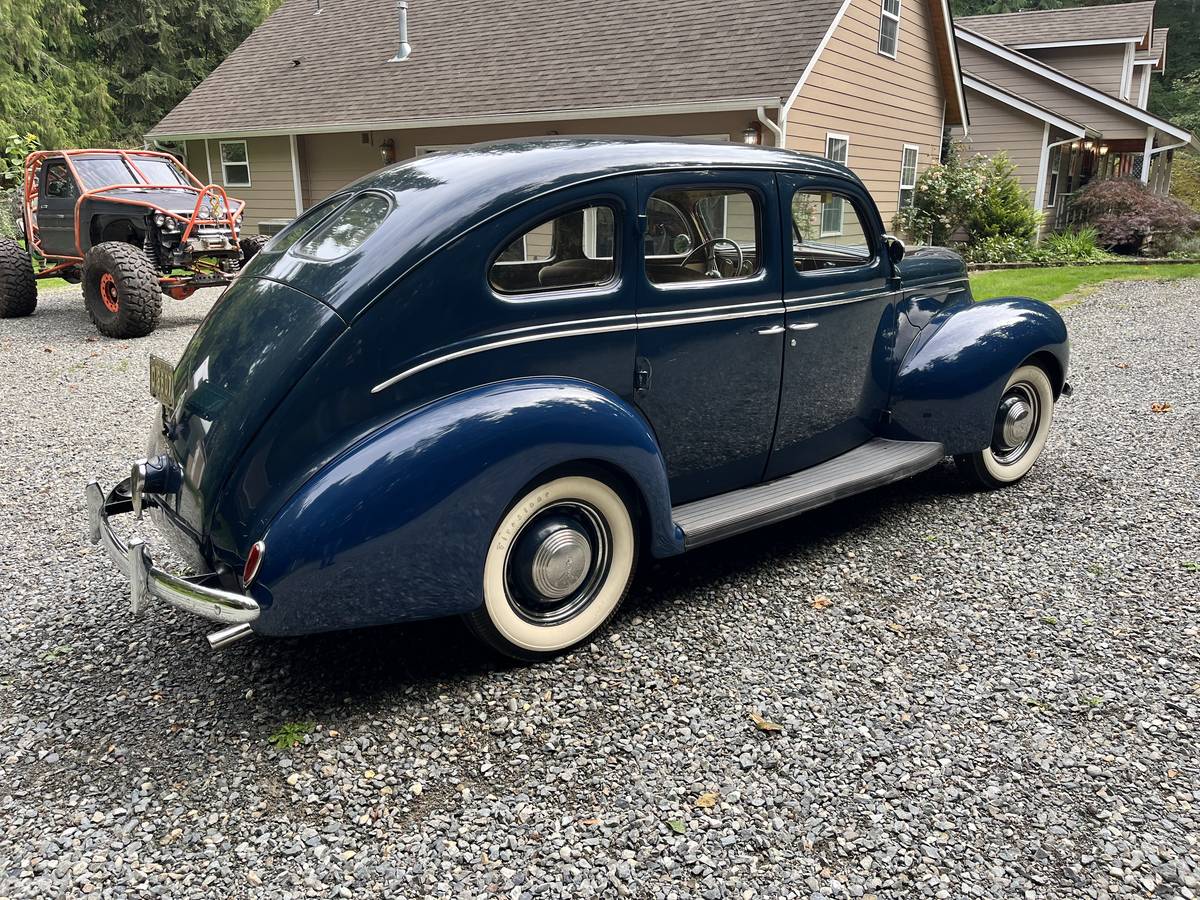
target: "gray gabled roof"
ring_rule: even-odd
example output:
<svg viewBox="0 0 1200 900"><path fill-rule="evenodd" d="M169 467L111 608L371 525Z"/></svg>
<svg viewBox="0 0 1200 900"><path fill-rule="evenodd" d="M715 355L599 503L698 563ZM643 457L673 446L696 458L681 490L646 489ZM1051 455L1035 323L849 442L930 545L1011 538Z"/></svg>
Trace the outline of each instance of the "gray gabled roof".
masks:
<svg viewBox="0 0 1200 900"><path fill-rule="evenodd" d="M288 0L149 133L149 137L353 130L422 123L447 124L529 115L531 121L550 111L588 115L618 107L680 112L716 103L785 102L837 14L842 0L589 0L410 0L411 59L390 63L397 46L398 16L394 0L322 0L318 16L316 0Z"/></svg>
<svg viewBox="0 0 1200 900"><path fill-rule="evenodd" d="M1155 5L1154 0L1140 2L962 17L957 19L958 23L993 40L1016 48L1039 44L1078 41L1136 41L1149 47Z"/></svg>

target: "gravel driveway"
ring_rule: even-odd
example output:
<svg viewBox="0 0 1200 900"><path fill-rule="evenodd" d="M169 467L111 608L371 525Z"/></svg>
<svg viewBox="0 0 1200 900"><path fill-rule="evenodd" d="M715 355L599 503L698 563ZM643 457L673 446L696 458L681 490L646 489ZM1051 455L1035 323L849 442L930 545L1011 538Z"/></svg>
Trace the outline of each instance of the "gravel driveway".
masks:
<svg viewBox="0 0 1200 900"><path fill-rule="evenodd" d="M478 648L455 621L295 640L245 642L217 655L206 649L206 623L163 608L133 622L120 576L86 540L82 485L95 475L111 485L140 451L150 411L146 373L149 352L176 359L213 297L166 303L162 328L149 339L123 343L95 336L76 290L48 293L34 318L0 325L0 897L707 897L1197 897L1200 889L1200 281L1114 285L1066 312L1074 342L1075 397L1061 406L1045 459L1019 488L987 495L966 492L949 464L874 494L644 570L617 625L593 646L549 665L505 668ZM279 750L268 739L289 723L302 742ZM782 726L777 734L756 729L751 710Z"/></svg>

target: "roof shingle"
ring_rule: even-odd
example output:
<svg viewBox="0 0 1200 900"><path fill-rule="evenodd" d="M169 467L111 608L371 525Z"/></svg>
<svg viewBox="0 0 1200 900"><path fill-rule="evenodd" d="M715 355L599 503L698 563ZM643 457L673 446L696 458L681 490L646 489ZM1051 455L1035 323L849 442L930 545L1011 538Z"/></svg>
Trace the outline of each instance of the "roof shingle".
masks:
<svg viewBox="0 0 1200 900"><path fill-rule="evenodd" d="M1144 41L1153 25L1154 0L1140 2L974 16L958 18L957 22L991 39L1012 47L1076 40L1131 40Z"/></svg>
<svg viewBox="0 0 1200 900"><path fill-rule="evenodd" d="M323 13L315 16L316 0L288 0L149 133L157 137L212 133L368 128L444 117L465 118L746 99L787 98L839 9L841 0L727 0L716 6L709 0L453 0L411 0L410 9L411 58L401 63L389 63L398 43L398 17L393 0L322 0Z"/></svg>

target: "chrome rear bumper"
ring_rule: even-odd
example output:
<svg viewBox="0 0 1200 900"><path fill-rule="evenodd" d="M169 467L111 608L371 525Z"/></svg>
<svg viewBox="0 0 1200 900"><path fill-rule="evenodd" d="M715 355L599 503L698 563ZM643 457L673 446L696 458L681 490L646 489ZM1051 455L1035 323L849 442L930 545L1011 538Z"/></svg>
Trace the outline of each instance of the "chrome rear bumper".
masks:
<svg viewBox="0 0 1200 900"><path fill-rule="evenodd" d="M228 591L218 586L216 575L180 576L171 574L155 565L143 541L135 538L126 546L114 532L110 524L110 517L134 512L127 479L106 495L98 482L88 483L86 490L89 519L89 536L92 543L102 545L107 554L130 581L131 612L136 616L144 613L152 597L203 618L229 626L209 636L209 642L216 650L252 633L249 624L259 617L259 604L249 596Z"/></svg>

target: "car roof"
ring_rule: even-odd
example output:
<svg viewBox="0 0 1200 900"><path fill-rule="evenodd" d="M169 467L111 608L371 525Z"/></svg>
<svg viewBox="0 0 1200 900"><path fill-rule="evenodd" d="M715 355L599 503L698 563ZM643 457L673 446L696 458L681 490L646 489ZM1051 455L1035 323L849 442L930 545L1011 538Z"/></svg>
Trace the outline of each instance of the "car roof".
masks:
<svg viewBox="0 0 1200 900"><path fill-rule="evenodd" d="M427 154L377 172L356 182L354 188L405 189L405 172L418 171L477 191L491 183L504 184L510 193L519 194L530 188L541 194L549 187L559 188L601 178L641 172L697 168L751 168L835 175L857 180L849 169L825 158L789 150L738 143L684 138L593 136L547 136L486 142Z"/></svg>
<svg viewBox="0 0 1200 900"><path fill-rule="evenodd" d="M825 159L793 151L734 143L674 138L582 136L550 136L481 143L417 157L367 175L331 196L342 199L368 191L388 194L402 213L390 216L357 251L335 262L306 263L285 252L276 257L269 246L256 260L251 273L287 282L333 305L349 321L359 316L393 281L464 232L527 201L561 190L608 178L651 172L726 169L748 169L834 176L861 185L859 179L846 167ZM322 218L316 217L306 227L316 227Z"/></svg>

